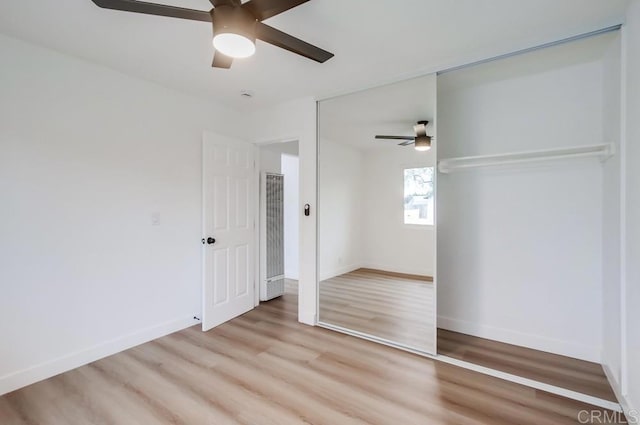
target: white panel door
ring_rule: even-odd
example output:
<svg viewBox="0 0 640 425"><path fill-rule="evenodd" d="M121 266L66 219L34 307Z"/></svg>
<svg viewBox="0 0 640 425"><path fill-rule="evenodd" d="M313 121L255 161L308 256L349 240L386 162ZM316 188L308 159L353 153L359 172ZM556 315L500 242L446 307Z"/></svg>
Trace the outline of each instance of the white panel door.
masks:
<svg viewBox="0 0 640 425"><path fill-rule="evenodd" d="M208 330L252 309L254 305L255 287L254 283L255 223L256 208L255 203L254 146L239 140L205 132L203 139L203 278L203 330Z"/></svg>

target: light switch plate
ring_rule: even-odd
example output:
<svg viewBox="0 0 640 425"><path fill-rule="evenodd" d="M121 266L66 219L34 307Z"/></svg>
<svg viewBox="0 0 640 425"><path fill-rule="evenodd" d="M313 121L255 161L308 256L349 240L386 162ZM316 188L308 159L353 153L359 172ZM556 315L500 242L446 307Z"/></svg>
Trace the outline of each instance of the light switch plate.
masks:
<svg viewBox="0 0 640 425"><path fill-rule="evenodd" d="M159 226L160 224L160 213L158 212L153 212L151 215L151 224L154 226Z"/></svg>

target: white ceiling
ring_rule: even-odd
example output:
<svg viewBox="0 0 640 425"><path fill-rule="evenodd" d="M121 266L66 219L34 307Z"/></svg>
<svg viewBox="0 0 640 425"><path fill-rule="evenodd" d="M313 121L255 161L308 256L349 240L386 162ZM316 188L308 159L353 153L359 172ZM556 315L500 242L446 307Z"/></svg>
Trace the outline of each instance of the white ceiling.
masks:
<svg viewBox="0 0 640 425"><path fill-rule="evenodd" d="M167 86L209 98L238 109L252 109L303 96L324 97L422 74L446 67L597 29L622 22L629 0L314 0L267 21L272 26L333 52L337 56L322 65L261 42L255 56L235 63L231 70L210 68L213 51L211 43L212 28L206 23L99 9L89 0L1 0L0 5L0 32L92 61ZM208 0L161 0L166 4L208 10ZM252 90L256 95L250 100L240 97L241 90Z"/></svg>

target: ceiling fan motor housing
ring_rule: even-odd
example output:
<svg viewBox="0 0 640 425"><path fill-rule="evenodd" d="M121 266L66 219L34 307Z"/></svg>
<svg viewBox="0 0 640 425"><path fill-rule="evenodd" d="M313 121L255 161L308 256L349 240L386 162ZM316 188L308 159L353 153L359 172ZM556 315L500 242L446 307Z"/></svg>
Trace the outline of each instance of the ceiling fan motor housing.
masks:
<svg viewBox="0 0 640 425"><path fill-rule="evenodd" d="M213 26L214 37L219 34L231 33L241 35L255 42L256 36L256 26L257 20L251 13L243 8L225 5L221 5L211 10L211 14Z"/></svg>
<svg viewBox="0 0 640 425"><path fill-rule="evenodd" d="M428 121L418 121L416 125L414 126L414 130L416 137L422 137L427 136L426 129L427 129Z"/></svg>

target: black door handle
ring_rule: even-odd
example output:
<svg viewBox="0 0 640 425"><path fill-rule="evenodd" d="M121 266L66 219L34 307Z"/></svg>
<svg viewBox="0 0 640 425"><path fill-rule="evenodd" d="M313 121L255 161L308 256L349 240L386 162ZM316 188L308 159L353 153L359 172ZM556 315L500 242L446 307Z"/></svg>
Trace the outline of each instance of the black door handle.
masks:
<svg viewBox="0 0 640 425"><path fill-rule="evenodd" d="M210 237L208 237L206 241L208 245L209 244L213 244L217 241L214 238Z"/></svg>

